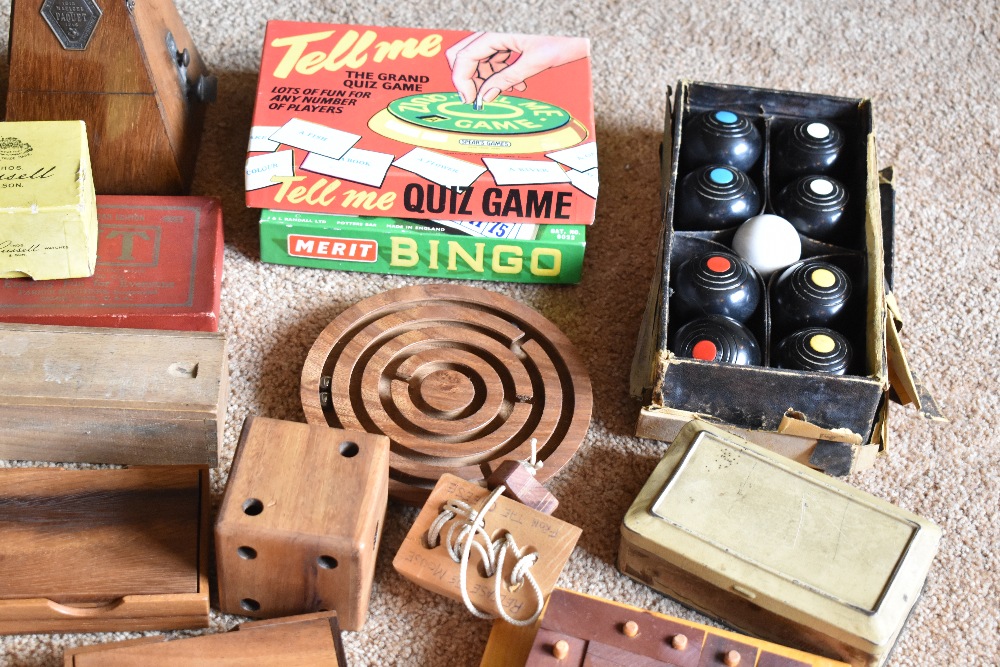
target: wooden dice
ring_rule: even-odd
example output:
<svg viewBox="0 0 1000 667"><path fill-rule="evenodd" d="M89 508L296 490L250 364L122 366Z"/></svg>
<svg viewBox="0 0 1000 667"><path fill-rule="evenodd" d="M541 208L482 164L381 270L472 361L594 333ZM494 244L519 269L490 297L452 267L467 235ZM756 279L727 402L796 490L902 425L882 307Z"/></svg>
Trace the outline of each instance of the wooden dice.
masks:
<svg viewBox="0 0 1000 667"><path fill-rule="evenodd" d="M20 0L12 6L9 54L10 70L6 120L85 120L88 129L96 190L100 194L180 194L187 191L192 180L206 104L215 100L216 81L207 70L171 0L96 2L92 0Z"/></svg>
<svg viewBox="0 0 1000 667"><path fill-rule="evenodd" d="M383 436L257 417L246 418L215 528L220 610L224 612L266 618L335 609L344 630L360 630L366 618L382 524L387 505L389 440Z"/></svg>

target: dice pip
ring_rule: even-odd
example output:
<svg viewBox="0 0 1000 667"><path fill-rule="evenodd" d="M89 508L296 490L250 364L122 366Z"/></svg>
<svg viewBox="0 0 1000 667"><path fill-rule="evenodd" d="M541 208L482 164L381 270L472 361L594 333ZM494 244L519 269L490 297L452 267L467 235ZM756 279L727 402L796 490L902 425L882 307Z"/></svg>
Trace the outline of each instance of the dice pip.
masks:
<svg viewBox="0 0 1000 667"><path fill-rule="evenodd" d="M257 417L246 418L215 528L220 610L261 619L335 609L345 630L360 630L366 618L382 524L387 506L389 439L384 436Z"/></svg>

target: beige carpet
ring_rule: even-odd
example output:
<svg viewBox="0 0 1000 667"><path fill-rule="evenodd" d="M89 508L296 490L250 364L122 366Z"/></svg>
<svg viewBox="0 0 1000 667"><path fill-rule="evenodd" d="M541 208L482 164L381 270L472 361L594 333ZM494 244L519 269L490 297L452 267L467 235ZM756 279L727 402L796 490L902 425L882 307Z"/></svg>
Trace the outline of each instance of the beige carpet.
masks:
<svg viewBox="0 0 1000 667"><path fill-rule="evenodd" d="M299 0L181 0L178 5L203 56L220 78L219 100L208 115L194 191L223 198L227 238L222 328L230 339L232 384L223 466L214 480L220 493L240 427L248 413L303 421L297 390L301 365L314 338L339 312L360 299L414 280L265 265L258 262L257 213L243 208L242 171L264 25L271 18L584 35L592 40L601 189L582 285L567 288L484 285L531 304L560 326L581 352L591 372L596 402L592 426L583 448L552 485L562 517L583 527L583 536L561 579L562 586L689 618L700 617L620 574L614 567L620 519L666 446L632 437L638 405L627 397L629 365L654 264L659 199L657 155L666 88L682 78L873 98L881 164L898 168L896 293L908 319L904 335L913 364L953 419L951 425L932 425L899 408L891 416L891 450L872 470L851 477L852 484L940 523L945 535L926 588L890 661L893 666L1000 665L1000 573L995 556L1000 539L1000 401L997 397L1000 345L997 235L1000 231L1000 117L995 83L1000 77L1000 9L996 1L802 2L669 2L646 0L569 3L436 1L410 4L378 0L346 3ZM391 568L391 559L414 516L414 511L390 504L368 622L363 631L344 635L351 665L477 665L490 625L470 617L463 608L403 581ZM63 647L122 637L77 635L0 638L0 666L60 666ZM238 619L213 614L213 630L222 631Z"/></svg>

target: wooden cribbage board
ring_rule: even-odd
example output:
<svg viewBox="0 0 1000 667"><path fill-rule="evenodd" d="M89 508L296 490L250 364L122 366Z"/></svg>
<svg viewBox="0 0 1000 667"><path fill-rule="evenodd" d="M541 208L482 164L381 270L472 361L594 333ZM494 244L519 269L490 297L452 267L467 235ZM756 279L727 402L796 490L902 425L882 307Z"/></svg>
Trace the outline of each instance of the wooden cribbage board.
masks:
<svg viewBox="0 0 1000 667"><path fill-rule="evenodd" d="M293 667L347 667L336 612L321 612L312 614L243 623L231 632L201 636L171 641L162 635L118 642L68 649L64 655L64 667L146 667L150 665L168 665L172 667Z"/></svg>
<svg viewBox="0 0 1000 667"><path fill-rule="evenodd" d="M739 667L848 667L844 663L716 628L563 589L556 589L551 593L542 618L531 627L518 628L499 621L495 622L480 667L544 667L725 667L733 662ZM564 641L567 654L560 659L554 655L556 643ZM625 633L625 623L633 623L637 632L633 637ZM684 636L683 645L674 639L679 636ZM740 657L733 661L732 651Z"/></svg>
<svg viewBox="0 0 1000 667"><path fill-rule="evenodd" d="M426 543L427 530L448 500L456 498L476 507L491 493L482 487L452 475L443 475L410 530L393 561L393 566L400 574L423 587L457 601L462 600L459 584L460 565L450 559L443 541L454 519L441 530L442 542L432 549ZM524 554L536 550L540 556L531 571L545 597L552 590L581 533L580 528L527 507L501 495L487 514L484 528L491 537L498 538L503 530L510 531ZM479 609L497 615L494 597L495 578L485 578L480 571L480 559L473 548L467 571L467 587L470 598ZM534 591L526 583L514 591L504 586L501 599L506 612L514 618L528 618L534 611ZM504 572L496 574L507 581L516 558L508 552L504 565Z"/></svg>
<svg viewBox="0 0 1000 667"><path fill-rule="evenodd" d="M191 467L139 467L107 470L68 470L57 468L14 468L0 471L0 621L0 634L157 630L208 627L209 602L207 566L208 470Z"/></svg>

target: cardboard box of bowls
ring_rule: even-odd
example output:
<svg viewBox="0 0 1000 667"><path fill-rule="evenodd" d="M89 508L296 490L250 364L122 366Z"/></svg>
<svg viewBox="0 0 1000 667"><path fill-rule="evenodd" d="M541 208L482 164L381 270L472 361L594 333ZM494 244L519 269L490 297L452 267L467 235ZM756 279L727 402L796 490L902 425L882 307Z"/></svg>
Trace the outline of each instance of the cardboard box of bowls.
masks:
<svg viewBox="0 0 1000 667"><path fill-rule="evenodd" d="M871 101L774 90L681 81L677 87L672 114L669 103L662 149L662 231L658 261L632 369L632 393L644 400L636 434L669 442L690 419L700 418L807 465L839 476L870 465L884 448L889 395L937 414L932 400L913 379L898 341L901 319L890 290L893 187L891 170L877 171Z"/></svg>

